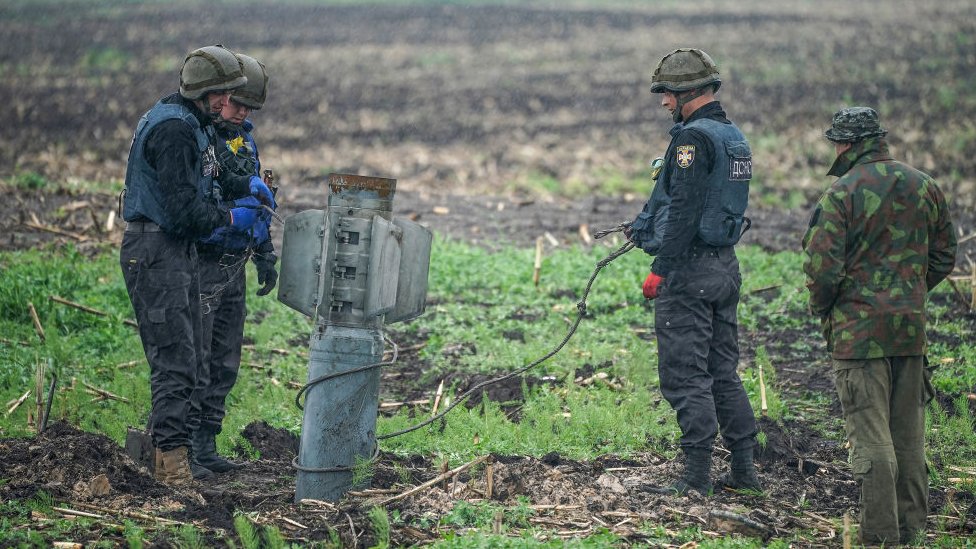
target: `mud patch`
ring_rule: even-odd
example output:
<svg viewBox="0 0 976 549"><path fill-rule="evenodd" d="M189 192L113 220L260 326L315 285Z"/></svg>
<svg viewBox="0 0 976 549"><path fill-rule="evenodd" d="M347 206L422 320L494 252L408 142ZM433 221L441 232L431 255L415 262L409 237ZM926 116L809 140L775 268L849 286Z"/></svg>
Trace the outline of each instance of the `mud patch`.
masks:
<svg viewBox="0 0 976 549"><path fill-rule="evenodd" d="M258 421L247 425L240 435L246 440L253 449L259 453L262 459L277 460L290 460L297 455L299 448L299 437L283 429L273 427L264 421ZM239 446L236 450L241 453L246 453L247 449Z"/></svg>
<svg viewBox="0 0 976 549"><path fill-rule="evenodd" d="M44 491L54 497L88 500L129 495L148 497L164 496L169 492L165 487L155 482L144 468L140 467L121 451L119 445L106 436L82 431L64 422L56 422L41 435L33 439L0 439L0 477L9 481L0 484L0 500L32 498L39 491Z"/></svg>

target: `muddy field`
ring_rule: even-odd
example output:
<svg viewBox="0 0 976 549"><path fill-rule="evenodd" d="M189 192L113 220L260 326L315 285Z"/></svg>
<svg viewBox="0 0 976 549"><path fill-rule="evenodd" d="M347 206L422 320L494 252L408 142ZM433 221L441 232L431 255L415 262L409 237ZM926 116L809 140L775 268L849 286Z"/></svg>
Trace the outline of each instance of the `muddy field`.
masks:
<svg viewBox="0 0 976 549"><path fill-rule="evenodd" d="M706 3L702 14L690 14L671 2L613 8L489 7L327 7L233 4L208 5L205 17L197 4L66 7L48 3L0 5L0 178L35 173L50 182L45 189L13 189L0 204L0 250L70 242L94 253L121 239L121 226L104 227L116 196L90 183L121 179L134 122L160 95L175 90L178 65L189 48L217 42L262 59L273 76L268 106L255 116L263 159L282 179L282 215L323 206L322 180L331 170L398 178L395 213L412 217L442 235L490 246L528 245L547 232L562 244L579 243L581 224L593 231L633 218L646 195L643 166L664 147L669 119L647 90L651 70L661 55L692 40L718 59L726 84L719 97L753 142L761 173L754 190L753 228L743 239L771 251L798 249L810 202L826 184L830 150L821 137L832 111L851 102L879 106L896 153L946 182L962 236L975 230L974 101L943 90L972 90L976 5L969 1L857 3L827 1ZM552 539L582 537L605 528L629 542L668 543L676 531L690 526L719 534L739 533L772 539L804 532L817 546L840 547L842 534L830 520L857 509L857 488L845 464L847 451L806 424L763 422L769 445L758 463L766 497L721 492L712 498L656 496L643 489L674 477L676 464L654 454L580 462L561 457L491 456L481 464L408 497L398 497L441 472L427 457L380 454L370 488L339 503L293 504L295 438L260 422L249 426L243 435L262 458L197 490L172 490L157 483L111 440L58 423L37 439L0 441L0 499L29 498L42 489L71 509L95 514L107 525L93 540L124 540L115 525L131 519L149 530L168 524L193 523L214 543L233 529L234 510L245 510L256 523L275 525L293 541L327 540L335 532L348 546L371 547L376 539L366 512L381 501L412 526L393 526L392 542L411 545L440 538L436 521L462 500L518 507L526 497L534 513L522 523L505 516L503 529L544 527ZM761 333L742 335L744 359L762 344L781 357L777 378L786 393L832 392L825 363L817 351L790 351L790 341L767 341ZM954 508L968 520L954 534L976 532L976 500L971 493L932 491L931 509ZM396 367L398 381L384 385L384 397L410 399L423 389L410 385L426 365L407 352ZM487 396L501 402L519 398L521 385L495 387ZM793 192L806 199L790 208L772 207ZM961 246L960 265L976 253L976 239ZM662 533L651 540L640 524L661 523ZM717 453L714 468L725 471L727 454ZM33 525L41 529L55 517L38 516ZM538 181L559 181L546 192Z"/></svg>
<svg viewBox="0 0 976 549"><path fill-rule="evenodd" d="M317 186L330 170L398 178L401 189L473 194L508 194L542 178L579 193L614 179L645 179L647 161L663 152L669 119L648 90L650 74L663 53L691 43L710 52L719 64L725 84L719 98L754 143L758 184L763 193L798 191L812 199L822 187L831 152L821 136L835 109L854 103L878 106L897 154L949 183L960 199L971 205L976 169L972 96L976 5L966 0L931 3L907 1L849 3L844 0L769 3L749 0L732 4L704 1L695 14L672 2L635 4L617 9L527 7L254 5L246 3L208 5L205 12L193 3L84 7L84 3L70 4L13 2L0 5L0 101L0 176L34 171L58 182L121 179L134 122L162 94L176 90L178 68L187 50L217 42L265 61L272 79L268 104L254 117L265 163L280 173L284 184ZM625 185L623 189L645 194L647 185Z"/></svg>

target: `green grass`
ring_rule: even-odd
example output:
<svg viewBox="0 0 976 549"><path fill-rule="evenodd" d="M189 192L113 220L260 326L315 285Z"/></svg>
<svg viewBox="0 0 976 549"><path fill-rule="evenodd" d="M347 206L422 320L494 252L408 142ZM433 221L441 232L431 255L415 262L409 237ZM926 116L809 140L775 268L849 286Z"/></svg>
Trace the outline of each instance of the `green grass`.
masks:
<svg viewBox="0 0 976 549"><path fill-rule="evenodd" d="M0 191L18 192L55 191L78 192L82 191L109 194L106 203L112 204L125 185L122 180L94 181L75 179L53 181L42 175L32 171L25 171L16 173L4 179L0 179ZM2 76L2 70L0 70L0 76Z"/></svg>
<svg viewBox="0 0 976 549"><path fill-rule="evenodd" d="M16 189L27 191L34 191L54 186L47 178L35 172L28 171L15 174L8 179L8 184Z"/></svg>
<svg viewBox="0 0 976 549"><path fill-rule="evenodd" d="M572 459L590 459L603 454L624 455L649 450L673 455L678 432L673 413L658 392L655 342L642 339L653 325L653 310L639 294L650 258L633 251L606 267L593 286L579 331L560 353L527 374L553 382L523 386L524 402L503 403L519 407L520 421L512 421L501 403L485 400L471 410L459 405L441 423L381 443L383 450L403 454L420 454L455 465L487 453L540 456L553 450ZM133 317L113 248L89 257L68 247L0 253L0 395L2 403L16 398L32 387L35 368L44 363L63 381L52 411L52 419L64 419L122 443L126 426L145 424L149 397L148 370L136 332L121 321ZM559 249L545 256L538 288L531 282L534 250L509 248L494 252L439 238L434 242L428 312L417 320L388 328L393 339L420 338L429 342L420 355L430 366L420 383L432 391L445 376L462 373L498 374L521 368L551 350L566 334L587 279L609 247ZM256 419L299 433L302 413L292 404L295 392L286 382L305 380L306 364L297 352L306 352L311 321L269 298L254 298L254 277L251 271L246 334L255 344L246 350L240 377L230 397L228 419L217 443L223 453L245 442L238 433ZM974 423L965 395L976 383L971 365L976 358L971 327L946 305L931 304L932 332L941 343L933 344L929 359L940 364L933 381L940 391L957 396L950 410L930 405L928 446L935 485L948 487L953 467L976 465ZM806 356L820 341L818 324L806 314L800 253L770 253L745 245L739 252L744 281L740 315L740 338L788 333L801 336L790 348ZM439 519L442 525L466 531L464 535L447 534L438 547L554 546L554 539L535 540L540 531L527 522L527 507L504 508L490 504L463 503ZM802 418L837 434L837 419L825 417L829 394L790 395L779 385L775 367L785 350L761 343L743 367L742 378L755 410L759 407L758 369L762 367L772 419ZM42 495L30 502L7 502L0 514L0 536L30 545L37 537L13 526L24 523L27 509L52 505ZM283 546L275 531L256 529L241 515L235 523L241 546ZM426 412L405 410L379 420L378 433L390 433L427 418ZM26 405L0 420L0 436L29 436ZM758 542L716 542L692 528L679 536L708 547L759 547ZM181 547L197 547L205 541L198 529L177 529L164 534ZM130 402L106 401L92 403L84 382L126 397ZM610 547L620 541L605 531L574 542L581 547ZM107 316L96 316L50 301L51 294L104 311ZM397 518L374 512L370 520L378 541ZM582 371L608 373L608 382L583 386L575 381ZM33 303L46 335L43 342L36 334L26 304ZM123 534L133 547L141 533L131 524ZM503 535L491 534L500 513ZM59 528L89 528L82 520ZM453 402L458 388L450 386L447 395ZM289 354L272 353L270 349L287 349ZM675 541L662 533L661 543Z"/></svg>

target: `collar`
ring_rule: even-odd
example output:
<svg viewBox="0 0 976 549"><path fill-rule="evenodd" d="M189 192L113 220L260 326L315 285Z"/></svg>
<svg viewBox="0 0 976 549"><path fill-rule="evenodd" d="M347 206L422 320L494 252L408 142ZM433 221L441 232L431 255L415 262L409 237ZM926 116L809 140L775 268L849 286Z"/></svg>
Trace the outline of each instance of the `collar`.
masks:
<svg viewBox="0 0 976 549"><path fill-rule="evenodd" d="M873 162L891 160L892 158L889 152L888 145L885 139L881 137L870 138L854 143L850 149L837 157L826 175L839 177L844 175L856 165Z"/></svg>
<svg viewBox="0 0 976 549"><path fill-rule="evenodd" d="M163 98L160 102L170 104L178 104L183 106L191 112L198 121L202 129L212 124L211 118L201 111L194 102L185 98L177 92Z"/></svg>
<svg viewBox="0 0 976 549"><path fill-rule="evenodd" d="M715 100L708 103L695 110L683 123L687 124L698 119L707 118L713 118L726 119L726 114L719 101Z"/></svg>
<svg viewBox="0 0 976 549"><path fill-rule="evenodd" d="M699 119L712 118L724 123L730 123L726 116L726 113L717 100L708 103L699 108L690 115L687 120L674 124L668 132L672 138L682 131L687 124Z"/></svg>

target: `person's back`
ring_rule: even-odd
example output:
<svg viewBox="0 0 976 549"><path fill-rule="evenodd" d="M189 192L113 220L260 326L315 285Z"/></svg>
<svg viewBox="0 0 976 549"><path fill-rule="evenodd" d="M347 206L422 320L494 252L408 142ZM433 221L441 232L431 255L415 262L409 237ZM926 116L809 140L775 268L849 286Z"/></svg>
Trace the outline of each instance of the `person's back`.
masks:
<svg viewBox="0 0 976 549"><path fill-rule="evenodd" d="M926 294L953 270L956 244L946 202L938 186L929 176L891 158L875 110L864 107L854 107L838 111L825 135L838 155L828 174L839 177L819 200L803 242L811 312L821 318L851 450L851 470L861 486L860 540L865 543L913 543L924 532L928 508L928 480L924 449L925 405L933 394L926 356L925 321Z"/></svg>
<svg viewBox="0 0 976 549"><path fill-rule="evenodd" d="M883 137L873 137L856 143L836 160L829 174L840 176L822 199L825 231L844 226L845 241L831 241L828 248L811 247L807 250L824 265L833 265L839 285L811 293L811 309L824 315L830 309L833 331L832 350L834 358L864 358L918 354L925 346L925 295L933 284L929 272L947 274L945 265L939 264L930 272L929 258L930 238L943 229L938 224L946 203L942 193L931 177L903 163L893 160ZM819 218L811 231L818 230Z"/></svg>
<svg viewBox="0 0 976 549"><path fill-rule="evenodd" d="M812 278L837 281L811 287L811 309L822 316L830 312L832 333L831 348L834 358L867 358L914 355L925 351L924 308L926 292L952 270L952 261L940 251L947 246L931 239L945 239L945 198L932 178L910 166L893 159L883 136L875 136L852 143L849 149L838 157L828 174L839 177L825 194L807 237L807 251L811 258L810 272L824 270ZM822 231L844 235L843 239L816 239L816 231ZM936 257L930 259L930 249L936 250Z"/></svg>

